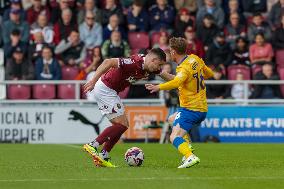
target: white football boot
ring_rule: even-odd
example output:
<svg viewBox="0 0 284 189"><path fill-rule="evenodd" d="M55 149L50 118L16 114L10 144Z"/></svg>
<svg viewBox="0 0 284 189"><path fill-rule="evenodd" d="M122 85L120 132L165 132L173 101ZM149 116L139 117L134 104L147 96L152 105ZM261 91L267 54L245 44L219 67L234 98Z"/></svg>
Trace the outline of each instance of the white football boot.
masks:
<svg viewBox="0 0 284 189"><path fill-rule="evenodd" d="M178 168L188 168L193 166L199 163L200 161L200 159L195 155L193 154L187 158Z"/></svg>

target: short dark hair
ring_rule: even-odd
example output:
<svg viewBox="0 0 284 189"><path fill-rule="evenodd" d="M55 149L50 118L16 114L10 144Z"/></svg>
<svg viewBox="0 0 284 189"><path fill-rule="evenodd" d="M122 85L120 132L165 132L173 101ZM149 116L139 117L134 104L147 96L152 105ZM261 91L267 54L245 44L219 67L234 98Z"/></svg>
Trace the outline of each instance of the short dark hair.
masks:
<svg viewBox="0 0 284 189"><path fill-rule="evenodd" d="M262 31L258 31L260 32L257 32L254 38L255 40L257 36L261 36L264 40L265 38L265 36L263 32Z"/></svg>
<svg viewBox="0 0 284 189"><path fill-rule="evenodd" d="M259 12L255 12L253 15L253 17L262 17L262 14Z"/></svg>
<svg viewBox="0 0 284 189"><path fill-rule="evenodd" d="M42 51L45 49L49 49L52 53L53 52L53 48L47 44L45 44L44 46L43 44Z"/></svg>
<svg viewBox="0 0 284 189"><path fill-rule="evenodd" d="M134 0L133 3L133 5L135 5L139 7L143 7L144 3L143 0Z"/></svg>
<svg viewBox="0 0 284 189"><path fill-rule="evenodd" d="M153 48L148 52L154 54L157 56L158 56L158 58L162 61L166 62L166 55L164 51L160 48Z"/></svg>
<svg viewBox="0 0 284 189"><path fill-rule="evenodd" d="M14 29L13 31L12 29L11 35L16 36L20 36L21 33L19 29Z"/></svg>
<svg viewBox="0 0 284 189"><path fill-rule="evenodd" d="M184 38L178 37L179 38L174 37L169 40L169 44L170 48L171 48L176 51L177 54L181 55L186 54L187 44L186 40Z"/></svg>

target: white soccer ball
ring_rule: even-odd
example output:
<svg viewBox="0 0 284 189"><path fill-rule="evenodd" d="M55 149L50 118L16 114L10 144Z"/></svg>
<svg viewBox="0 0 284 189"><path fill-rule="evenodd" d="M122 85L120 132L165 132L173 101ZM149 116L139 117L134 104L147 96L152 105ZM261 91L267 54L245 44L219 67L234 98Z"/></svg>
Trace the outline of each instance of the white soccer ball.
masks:
<svg viewBox="0 0 284 189"><path fill-rule="evenodd" d="M144 154L142 150L140 148L136 147L131 147L133 148L128 149L125 154L125 160L129 166L141 166L144 160Z"/></svg>

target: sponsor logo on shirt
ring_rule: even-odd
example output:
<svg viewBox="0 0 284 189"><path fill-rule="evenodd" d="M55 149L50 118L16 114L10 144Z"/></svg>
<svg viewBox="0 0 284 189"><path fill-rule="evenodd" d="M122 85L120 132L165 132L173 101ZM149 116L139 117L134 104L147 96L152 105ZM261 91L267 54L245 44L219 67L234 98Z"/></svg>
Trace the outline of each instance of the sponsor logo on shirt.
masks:
<svg viewBox="0 0 284 189"><path fill-rule="evenodd" d="M123 59L123 63L126 64L132 64L133 63L131 59Z"/></svg>

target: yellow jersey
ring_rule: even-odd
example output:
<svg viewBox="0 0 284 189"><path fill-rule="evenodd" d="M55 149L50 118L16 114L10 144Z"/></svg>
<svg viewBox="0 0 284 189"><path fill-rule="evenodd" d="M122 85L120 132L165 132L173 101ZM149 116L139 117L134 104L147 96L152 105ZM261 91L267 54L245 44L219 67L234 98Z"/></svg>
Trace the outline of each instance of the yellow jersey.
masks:
<svg viewBox="0 0 284 189"><path fill-rule="evenodd" d="M159 85L160 90L169 90L173 89L178 88L179 91L180 107L186 108L193 111L206 112L208 111L207 101L206 94L206 89L204 79L207 79L213 76L213 71L207 67L202 59L195 55L191 54L186 56L181 63L177 66L176 71L176 75L174 79L165 83Z"/></svg>

